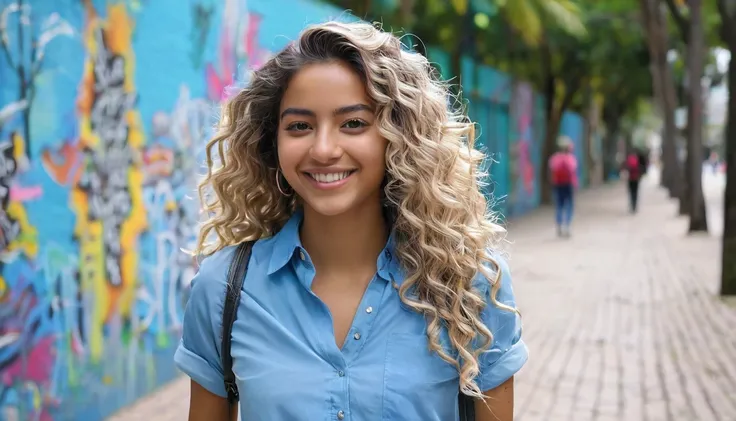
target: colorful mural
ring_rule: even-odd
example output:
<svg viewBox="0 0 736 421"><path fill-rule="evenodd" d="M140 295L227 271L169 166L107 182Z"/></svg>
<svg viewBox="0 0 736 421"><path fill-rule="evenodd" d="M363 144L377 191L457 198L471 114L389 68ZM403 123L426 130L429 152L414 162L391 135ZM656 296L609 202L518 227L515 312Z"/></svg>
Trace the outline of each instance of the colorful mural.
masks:
<svg viewBox="0 0 736 421"><path fill-rule="evenodd" d="M297 35L306 23L339 15L334 9L299 0L58 0L50 1L0 0L0 265L0 420L97 421L176 376L172 358L182 325L182 293L195 272L190 258L180 250L193 247L198 217L195 189L201 169L203 148L216 116L217 104L247 82L247 71L262 64L271 54Z"/></svg>
<svg viewBox="0 0 736 421"><path fill-rule="evenodd" d="M538 207L540 193L539 178L537 174L540 160L541 141L543 132L540 127L535 127L534 113L543 111L535 109L535 103L534 92L528 83L516 83L513 89L512 100L512 117L515 125L510 142L510 179L511 183L508 201L508 215L520 215Z"/></svg>

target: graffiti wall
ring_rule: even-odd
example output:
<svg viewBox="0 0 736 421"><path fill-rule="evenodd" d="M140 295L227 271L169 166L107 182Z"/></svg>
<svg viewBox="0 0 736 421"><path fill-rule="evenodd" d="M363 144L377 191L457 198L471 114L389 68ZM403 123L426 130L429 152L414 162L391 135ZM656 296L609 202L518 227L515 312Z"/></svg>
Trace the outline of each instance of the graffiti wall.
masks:
<svg viewBox="0 0 736 421"><path fill-rule="evenodd" d="M539 106L537 95L528 83L521 82L514 85L511 104L512 108L513 130L510 140L510 152L509 156L510 168L510 183L508 203L508 214L512 216L518 216L536 208L539 204L540 196L539 170L540 166L542 145L544 137L544 125L539 123L539 116L544 116L544 109Z"/></svg>
<svg viewBox="0 0 736 421"><path fill-rule="evenodd" d="M338 16L334 10L299 0L60 0L50 1L0 0L0 253L0 420L99 420L176 376L172 355L179 337L182 317L181 292L194 274L190 258L180 251L193 245L198 214L195 192L203 148L215 118L217 103L242 84L249 68L260 66L273 51L284 46L307 22Z"/></svg>

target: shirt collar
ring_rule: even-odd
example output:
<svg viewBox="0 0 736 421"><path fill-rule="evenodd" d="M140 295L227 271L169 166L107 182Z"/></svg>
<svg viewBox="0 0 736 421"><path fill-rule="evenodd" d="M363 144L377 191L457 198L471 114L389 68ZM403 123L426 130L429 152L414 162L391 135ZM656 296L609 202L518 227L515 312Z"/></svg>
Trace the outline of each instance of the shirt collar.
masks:
<svg viewBox="0 0 736 421"><path fill-rule="evenodd" d="M284 267L291 259L294 255L295 251L303 249L299 235L299 229L303 218L303 214L301 210L297 210L290 218L287 222L273 238L273 250L269 264L268 271L269 276Z"/></svg>
<svg viewBox="0 0 736 421"><path fill-rule="evenodd" d="M303 217L303 212L299 209L290 218L277 234L273 238L273 250L268 267L268 274L270 275L276 272L288 264L294 257L297 251L305 253L299 235L299 230ZM392 232L383 251L379 254L377 262L378 276L387 281L396 282L399 286L405 277L401 269L401 266L395 253L395 234Z"/></svg>

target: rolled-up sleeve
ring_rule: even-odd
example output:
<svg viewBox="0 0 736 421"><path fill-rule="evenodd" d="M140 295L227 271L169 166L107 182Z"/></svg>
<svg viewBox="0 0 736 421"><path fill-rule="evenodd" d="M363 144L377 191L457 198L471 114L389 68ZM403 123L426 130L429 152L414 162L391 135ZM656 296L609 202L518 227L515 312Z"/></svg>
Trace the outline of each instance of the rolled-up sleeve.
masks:
<svg viewBox="0 0 736 421"><path fill-rule="evenodd" d="M517 313L500 308L491 302L491 287L487 280L483 279L478 288L485 294L488 304L481 314L483 322L493 334L493 342L491 348L479 357L480 373L476 380L480 389L486 391L496 388L514 375L521 369L528 359L528 350L521 337L521 318ZM506 261L501 256L494 256L501 272L500 285L496 296L497 302L516 309L516 302L512 285L510 270Z"/></svg>
<svg viewBox="0 0 736 421"><path fill-rule="evenodd" d="M220 356L222 327L222 313L227 283L228 251L222 251L202 261L198 272L193 278L189 300L186 305L183 321L183 335L174 357L175 365L197 383L213 394L223 397L227 396L224 385L224 379Z"/></svg>

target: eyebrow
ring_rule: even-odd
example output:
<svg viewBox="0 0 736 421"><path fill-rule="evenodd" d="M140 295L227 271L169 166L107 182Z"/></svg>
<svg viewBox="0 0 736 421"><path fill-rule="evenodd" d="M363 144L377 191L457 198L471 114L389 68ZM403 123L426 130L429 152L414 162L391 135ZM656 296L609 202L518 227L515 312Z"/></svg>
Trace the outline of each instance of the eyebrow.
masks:
<svg viewBox="0 0 736 421"><path fill-rule="evenodd" d="M368 105L359 103L338 108L333 111L333 115L340 115L352 113L354 112L365 111L373 112L373 108ZM295 115L315 117L316 115L312 110L301 108L286 108L281 114L280 118L282 119L288 115Z"/></svg>

